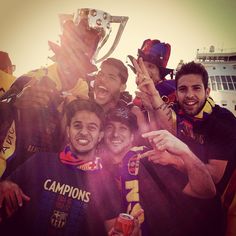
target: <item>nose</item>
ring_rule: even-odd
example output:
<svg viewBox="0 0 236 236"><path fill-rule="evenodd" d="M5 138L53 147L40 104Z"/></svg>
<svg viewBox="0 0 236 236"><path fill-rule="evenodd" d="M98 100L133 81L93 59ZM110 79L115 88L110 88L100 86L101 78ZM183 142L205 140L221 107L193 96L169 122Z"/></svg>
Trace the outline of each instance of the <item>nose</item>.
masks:
<svg viewBox="0 0 236 236"><path fill-rule="evenodd" d="M80 134L85 135L89 134L88 133L88 131L86 127L82 127L80 131Z"/></svg>
<svg viewBox="0 0 236 236"><path fill-rule="evenodd" d="M194 94L192 90L193 89L188 89L186 93L186 97L191 98L195 95Z"/></svg>
<svg viewBox="0 0 236 236"><path fill-rule="evenodd" d="M118 137L118 130L115 128L114 128L112 133L112 137Z"/></svg>
<svg viewBox="0 0 236 236"><path fill-rule="evenodd" d="M95 79L95 82L101 83L104 82L104 76L100 75L97 75Z"/></svg>

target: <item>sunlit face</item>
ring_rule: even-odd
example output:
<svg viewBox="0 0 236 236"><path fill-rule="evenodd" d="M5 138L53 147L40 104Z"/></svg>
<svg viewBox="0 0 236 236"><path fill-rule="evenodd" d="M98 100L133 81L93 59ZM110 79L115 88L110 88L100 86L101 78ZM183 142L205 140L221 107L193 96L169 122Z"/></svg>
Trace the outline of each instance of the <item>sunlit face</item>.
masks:
<svg viewBox="0 0 236 236"><path fill-rule="evenodd" d="M148 71L149 75L153 81L155 85L156 84L159 83L161 81L159 68L154 64L146 61L144 61L144 63Z"/></svg>
<svg viewBox="0 0 236 236"><path fill-rule="evenodd" d="M178 80L177 87L176 95L180 106L186 114L191 115L189 116L194 116L199 113L202 108L204 105L206 100L209 95L210 90L209 88L205 89L204 86L201 75L193 74L187 74L189 75L184 75Z"/></svg>
<svg viewBox="0 0 236 236"><path fill-rule="evenodd" d="M67 127L67 133L69 140L70 146L72 151L78 154L81 153L88 153L94 151L98 143L99 143L103 136L103 132L101 130L101 122L97 115L95 113L87 111L78 111L74 116L71 121L70 126Z"/></svg>
<svg viewBox="0 0 236 236"><path fill-rule="evenodd" d="M125 85L123 84L119 75L119 70L115 66L106 64L103 64L95 79L94 86L94 95L95 101L103 107L113 103L115 104L120 96L120 92L125 90Z"/></svg>
<svg viewBox="0 0 236 236"><path fill-rule="evenodd" d="M115 121L111 121L107 124L106 125L104 135L104 141L107 147L113 154L117 154L126 153L132 145L133 139L134 141L134 136L128 126L120 122Z"/></svg>

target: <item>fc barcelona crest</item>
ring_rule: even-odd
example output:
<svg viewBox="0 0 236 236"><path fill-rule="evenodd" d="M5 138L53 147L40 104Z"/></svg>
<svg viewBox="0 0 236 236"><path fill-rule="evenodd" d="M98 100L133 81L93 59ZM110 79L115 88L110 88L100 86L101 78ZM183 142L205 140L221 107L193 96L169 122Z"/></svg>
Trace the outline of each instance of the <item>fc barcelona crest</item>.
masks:
<svg viewBox="0 0 236 236"><path fill-rule="evenodd" d="M129 159L128 166L128 173L131 175L136 175L138 174L139 166L140 159L139 154L137 155L135 155Z"/></svg>
<svg viewBox="0 0 236 236"><path fill-rule="evenodd" d="M63 228L66 223L68 214L67 213L55 210L54 209L53 215L51 217L51 226L52 224L55 228L59 229Z"/></svg>

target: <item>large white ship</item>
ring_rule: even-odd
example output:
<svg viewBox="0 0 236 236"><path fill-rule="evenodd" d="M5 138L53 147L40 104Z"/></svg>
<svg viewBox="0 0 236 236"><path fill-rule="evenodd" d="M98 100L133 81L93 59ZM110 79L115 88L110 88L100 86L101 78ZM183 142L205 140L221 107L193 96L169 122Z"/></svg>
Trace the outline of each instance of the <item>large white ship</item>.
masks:
<svg viewBox="0 0 236 236"><path fill-rule="evenodd" d="M197 50L196 61L202 63L205 67L208 72L209 76L209 86L211 90L210 94L214 101L221 106L225 107L231 111L236 117L236 50L230 52L226 50L221 50L218 52L216 51L214 46L210 46L209 52L200 52L200 50Z"/></svg>
<svg viewBox="0 0 236 236"><path fill-rule="evenodd" d="M197 50L195 61L203 64L208 72L209 76L209 86L211 89L210 96L214 99L215 103L230 110L236 117L236 50L222 50L216 51L214 46L211 46L208 52L204 51ZM177 68L183 63L181 60Z"/></svg>

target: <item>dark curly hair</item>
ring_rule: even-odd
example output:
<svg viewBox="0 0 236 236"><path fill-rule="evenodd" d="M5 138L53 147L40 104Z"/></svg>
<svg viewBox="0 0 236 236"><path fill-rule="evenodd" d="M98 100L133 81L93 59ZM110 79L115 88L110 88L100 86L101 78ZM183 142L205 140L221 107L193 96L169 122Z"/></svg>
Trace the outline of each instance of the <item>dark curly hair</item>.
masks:
<svg viewBox="0 0 236 236"><path fill-rule="evenodd" d="M80 99L75 99L68 104L65 109L66 110L67 124L68 125L70 125L72 119L76 112L81 111L87 111L95 113L97 116L101 121L101 128L103 128L104 127L105 113L102 107L95 102L90 100Z"/></svg>
<svg viewBox="0 0 236 236"><path fill-rule="evenodd" d="M196 63L193 61L182 65L180 69L181 70L178 70L175 76L176 86L177 88L178 81L181 77L185 75L192 74L201 75L205 90L208 86L208 82L209 76L208 78L208 73L203 65L199 63Z"/></svg>

